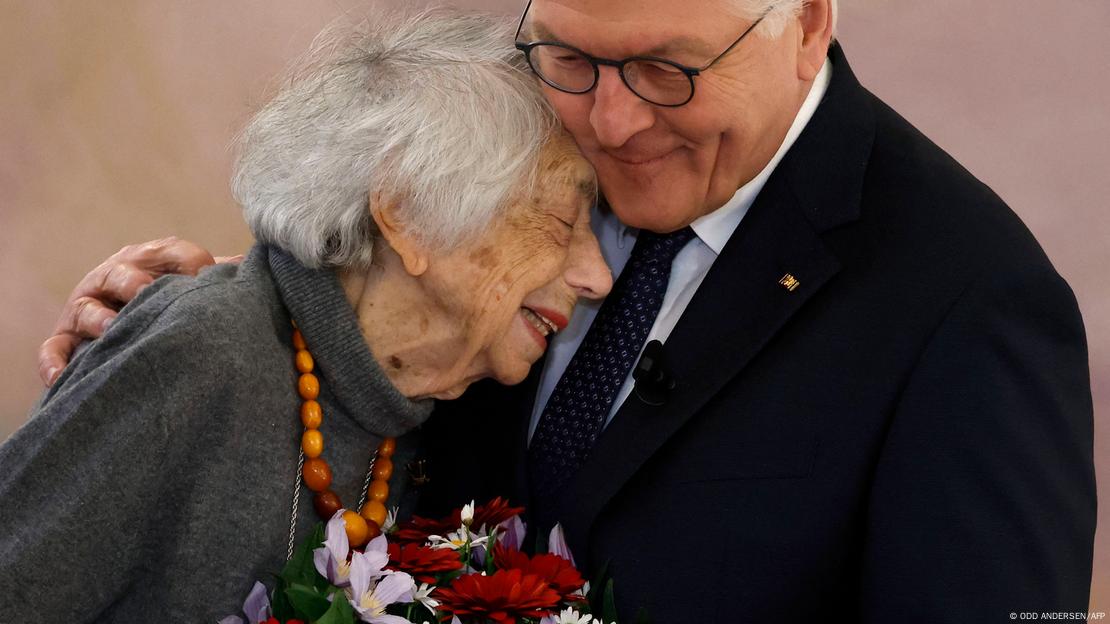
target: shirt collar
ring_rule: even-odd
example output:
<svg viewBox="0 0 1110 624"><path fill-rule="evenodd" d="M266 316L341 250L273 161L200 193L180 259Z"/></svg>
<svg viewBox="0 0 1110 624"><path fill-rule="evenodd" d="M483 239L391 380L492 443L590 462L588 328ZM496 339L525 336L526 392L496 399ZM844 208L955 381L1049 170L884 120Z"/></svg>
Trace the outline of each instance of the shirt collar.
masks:
<svg viewBox="0 0 1110 624"><path fill-rule="evenodd" d="M812 117L826 92L831 78L832 66L827 58L777 152L760 173L736 192L731 199L718 209L695 220L691 226L698 238L716 254L720 253L766 183L771 174L800 135ZM632 234L636 231L621 224L618 239Z"/></svg>

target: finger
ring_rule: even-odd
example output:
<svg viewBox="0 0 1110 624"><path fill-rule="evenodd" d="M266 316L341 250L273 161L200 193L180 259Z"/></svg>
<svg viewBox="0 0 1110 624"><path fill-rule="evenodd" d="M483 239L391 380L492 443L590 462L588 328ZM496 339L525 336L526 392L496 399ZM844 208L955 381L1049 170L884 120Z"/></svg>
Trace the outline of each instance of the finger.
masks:
<svg viewBox="0 0 1110 624"><path fill-rule="evenodd" d="M155 277L146 271L131 264L121 263L102 264L94 273L99 280L93 287L92 291L84 294L100 299L108 298L113 301L125 304L135 298L141 290L153 283Z"/></svg>
<svg viewBox="0 0 1110 624"><path fill-rule="evenodd" d="M55 334L71 334L79 338L99 338L104 332L117 315L116 311L106 305L100 300L91 296L81 296L66 304L55 330Z"/></svg>
<svg viewBox="0 0 1110 624"><path fill-rule="evenodd" d="M213 258L217 264L227 263L234 264L239 264L244 260L245 256L242 254L231 256L220 256Z"/></svg>
<svg viewBox="0 0 1110 624"><path fill-rule="evenodd" d="M63 333L55 335L48 339L40 346L38 354L38 371L40 378L48 388L52 386L60 375L82 338L76 335Z"/></svg>
<svg viewBox="0 0 1110 624"><path fill-rule="evenodd" d="M141 269L158 274L181 274L194 275L202 268L214 264L215 260L209 252L195 243L174 237L170 237L123 248L113 258L122 263L132 263Z"/></svg>

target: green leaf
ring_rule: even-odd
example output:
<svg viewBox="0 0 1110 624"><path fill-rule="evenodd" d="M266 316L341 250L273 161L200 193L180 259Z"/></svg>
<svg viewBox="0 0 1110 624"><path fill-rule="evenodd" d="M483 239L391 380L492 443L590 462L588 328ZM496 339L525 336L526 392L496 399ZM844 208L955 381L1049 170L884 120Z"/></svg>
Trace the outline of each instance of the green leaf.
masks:
<svg viewBox="0 0 1110 624"><path fill-rule="evenodd" d="M308 620L316 620L323 616L330 608L331 604L325 595L318 592L313 587L300 584L294 584L285 589L285 593L294 608L299 619Z"/></svg>
<svg viewBox="0 0 1110 624"><path fill-rule="evenodd" d="M600 567L595 574L590 583L590 590L587 596L587 600L590 606L591 613L597 613L601 612L602 606L601 599L607 578L610 563L607 559Z"/></svg>
<svg viewBox="0 0 1110 624"><path fill-rule="evenodd" d="M281 573L281 579L290 585L299 584L315 586L318 576L313 559L313 551L322 546L324 537L324 527L322 523L317 523L309 537L296 548L293 555L286 564Z"/></svg>
<svg viewBox="0 0 1110 624"><path fill-rule="evenodd" d="M296 617L293 607L284 591L286 584L284 580L277 576L275 584L275 588L271 596L271 608L273 616L282 622Z"/></svg>
<svg viewBox="0 0 1110 624"><path fill-rule="evenodd" d="M634 624L652 624L652 620L651 620L645 607L641 607L637 612L636 616L634 620Z"/></svg>
<svg viewBox="0 0 1110 624"><path fill-rule="evenodd" d="M606 582L603 596L602 613L605 622L613 622L617 621L617 617L612 578Z"/></svg>
<svg viewBox="0 0 1110 624"><path fill-rule="evenodd" d="M333 598L329 608L320 618L316 620L315 624L353 624L355 621L354 611L346 597L341 591L333 592Z"/></svg>
<svg viewBox="0 0 1110 624"><path fill-rule="evenodd" d="M484 566L486 573L492 575L496 570L494 563L494 550L496 546L496 540L487 545L485 556Z"/></svg>

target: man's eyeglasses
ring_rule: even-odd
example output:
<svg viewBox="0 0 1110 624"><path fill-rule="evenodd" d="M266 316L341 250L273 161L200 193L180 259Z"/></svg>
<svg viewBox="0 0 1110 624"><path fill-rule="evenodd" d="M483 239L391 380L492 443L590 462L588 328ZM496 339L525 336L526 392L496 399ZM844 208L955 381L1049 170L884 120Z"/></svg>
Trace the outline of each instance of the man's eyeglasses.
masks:
<svg viewBox="0 0 1110 624"><path fill-rule="evenodd" d="M677 107L688 103L694 96L694 77L707 70L736 47L767 16L765 12L718 56L702 67L689 67L667 59L653 56L637 56L616 60L594 57L579 49L557 41L541 41L529 43L516 42L515 47L524 53L533 72L548 85L565 93L584 94L595 88L599 78L599 66L615 67L625 85L639 97L653 104L666 107ZM518 25L515 39L519 38L531 1L529 1Z"/></svg>

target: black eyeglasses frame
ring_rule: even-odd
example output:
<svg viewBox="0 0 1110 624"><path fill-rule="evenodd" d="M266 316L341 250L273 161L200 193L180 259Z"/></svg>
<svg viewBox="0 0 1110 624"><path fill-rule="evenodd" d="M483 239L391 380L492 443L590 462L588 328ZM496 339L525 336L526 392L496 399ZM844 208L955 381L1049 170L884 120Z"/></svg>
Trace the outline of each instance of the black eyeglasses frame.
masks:
<svg viewBox="0 0 1110 624"><path fill-rule="evenodd" d="M730 52L754 30L764 19L770 13L770 9L764 13L754 22L731 44L721 53L705 65L698 67L687 66L666 58L653 56L634 56L619 60L608 59L591 55L582 50L559 41L540 41L525 43L519 41L519 36L532 1L529 0L521 16L514 38L514 46L524 54L531 70L546 84L559 91L574 94L585 94L596 88L600 75L599 66L615 67L625 86L638 97L656 106L675 108L685 105L693 99L696 89L694 78L709 69ZM686 76L690 84L690 92L688 97L680 103L670 104L656 102L639 93L629 82L623 68L629 63L639 61L661 63L674 67ZM574 90L552 83L537 70L532 61L531 54L532 50L540 45L560 47L580 55L591 63L595 77L589 87L582 90Z"/></svg>

